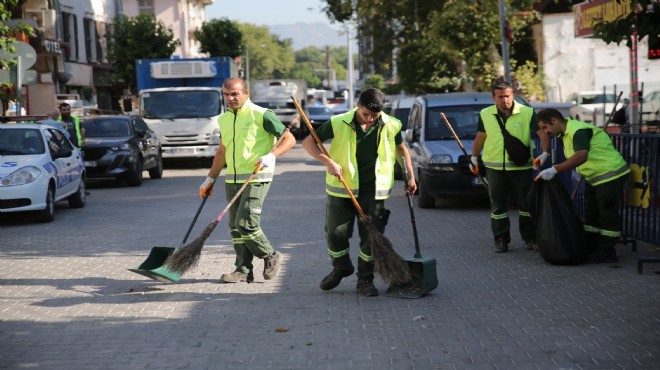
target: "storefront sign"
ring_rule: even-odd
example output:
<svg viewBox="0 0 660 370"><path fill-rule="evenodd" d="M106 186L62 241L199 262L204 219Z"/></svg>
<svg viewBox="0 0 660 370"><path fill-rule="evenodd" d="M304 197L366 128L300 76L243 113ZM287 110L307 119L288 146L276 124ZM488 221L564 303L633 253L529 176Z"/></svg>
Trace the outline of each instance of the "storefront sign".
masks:
<svg viewBox="0 0 660 370"><path fill-rule="evenodd" d="M46 53L55 54L60 54L61 52L61 47L59 42L58 41L48 40L43 40L42 43L43 48Z"/></svg>
<svg viewBox="0 0 660 370"><path fill-rule="evenodd" d="M574 22L574 32L576 37L588 37L593 36L593 26L598 23L604 21L611 22L628 15L632 12L631 5L631 0L620 0L620 3L615 0L594 0L590 2L584 2L573 6Z"/></svg>

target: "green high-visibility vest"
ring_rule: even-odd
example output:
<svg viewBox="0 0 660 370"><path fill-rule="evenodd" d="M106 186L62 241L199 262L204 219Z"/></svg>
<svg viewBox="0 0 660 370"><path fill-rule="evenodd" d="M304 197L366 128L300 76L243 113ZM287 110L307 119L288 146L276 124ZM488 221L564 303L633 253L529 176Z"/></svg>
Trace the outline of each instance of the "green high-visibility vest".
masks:
<svg viewBox="0 0 660 370"><path fill-rule="evenodd" d="M531 140L530 122L534 113L533 109L527 106L514 102L512 113L505 122L505 127L511 135L521 140L523 144L530 147L530 162L521 166L516 165L509 157L505 150L502 132L497 118L498 112L497 106L495 105L482 109L480 115L486 134L482 156L482 160L487 168L492 168L498 170L519 170L532 168L531 151L532 149L530 144Z"/></svg>
<svg viewBox="0 0 660 370"><path fill-rule="evenodd" d="M77 145L78 147L82 147L83 142L82 137L80 123L79 117L75 115L70 115L73 120L76 135L77 141ZM63 122L63 118L61 114L58 117L57 121L62 122Z"/></svg>
<svg viewBox="0 0 660 370"><path fill-rule="evenodd" d="M231 109L218 117L218 121L222 143L226 149L225 155L227 167L225 178L226 183L244 183L255 169L255 165L261 157L269 153L272 149L276 141L275 136L266 131L263 126L263 117L267 109L256 105L248 99L242 107L235 113ZM275 165L263 168L250 182L272 182Z"/></svg>
<svg viewBox="0 0 660 370"><path fill-rule="evenodd" d="M359 196L359 173L356 155L356 148L357 144L355 127L353 123L357 108L343 114L334 116L330 119L333 131L333 138L329 152L331 159L342 167L342 177L355 196ZM377 129L378 140L377 159L375 168L376 174L375 199L387 199L390 195L394 181L394 164L396 160L396 145L395 138L400 132L402 125L398 119L383 113L380 116L381 123ZM336 177L326 173L326 192L330 195L345 198L351 197L345 188Z"/></svg>
<svg viewBox="0 0 660 370"><path fill-rule="evenodd" d="M586 181L594 186L606 182L610 181L625 175L630 172L630 168L621 155L614 147L608 134L604 131L590 124L575 120L568 119L565 133L562 136L565 158L571 158L575 153L573 146L573 139L576 132L581 129L588 129L592 131L592 136L589 147L588 158L586 162L576 168L577 172L584 176Z"/></svg>

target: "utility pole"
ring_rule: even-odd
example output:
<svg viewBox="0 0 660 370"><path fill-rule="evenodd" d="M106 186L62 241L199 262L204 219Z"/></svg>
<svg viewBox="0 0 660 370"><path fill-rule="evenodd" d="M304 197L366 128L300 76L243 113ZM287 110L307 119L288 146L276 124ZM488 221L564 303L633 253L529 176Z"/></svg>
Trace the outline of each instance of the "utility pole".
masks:
<svg viewBox="0 0 660 370"><path fill-rule="evenodd" d="M351 37L351 33L350 22L347 26L348 53L347 62L347 77L348 97L347 106L349 110L353 108L353 98L354 94L353 79L353 55Z"/></svg>
<svg viewBox="0 0 660 370"><path fill-rule="evenodd" d="M511 83L510 61L509 50L507 35L506 13L505 12L504 0L498 0L499 4L500 31L501 35L502 53L503 62L505 74L505 78L508 83Z"/></svg>

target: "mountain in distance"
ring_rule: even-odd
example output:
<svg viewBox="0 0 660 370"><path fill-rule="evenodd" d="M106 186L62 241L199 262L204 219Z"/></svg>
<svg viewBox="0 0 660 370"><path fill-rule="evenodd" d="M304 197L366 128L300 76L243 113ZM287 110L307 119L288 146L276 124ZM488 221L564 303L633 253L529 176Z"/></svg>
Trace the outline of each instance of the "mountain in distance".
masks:
<svg viewBox="0 0 660 370"><path fill-rule="evenodd" d="M347 46L347 40L346 35L339 27L334 28L326 23L320 22L309 23L299 22L299 23L284 25L273 25L269 26L270 32L279 36L280 39L292 39L293 43L293 49L298 50L310 46L314 46L322 49L327 45L332 47L343 46Z"/></svg>

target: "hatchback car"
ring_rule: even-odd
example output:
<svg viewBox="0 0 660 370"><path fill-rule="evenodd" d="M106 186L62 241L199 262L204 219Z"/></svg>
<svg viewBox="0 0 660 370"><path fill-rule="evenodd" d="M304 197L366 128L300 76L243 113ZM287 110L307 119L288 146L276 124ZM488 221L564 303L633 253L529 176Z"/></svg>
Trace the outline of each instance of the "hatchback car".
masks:
<svg viewBox="0 0 660 370"><path fill-rule="evenodd" d="M71 144L62 131L47 125L30 123L26 124L0 124L0 213L34 211L37 221L49 222L54 219L56 202L67 199L71 208L82 208L86 205L85 169L80 151Z"/></svg>
<svg viewBox="0 0 660 370"><path fill-rule="evenodd" d="M163 172L163 167L161 143L155 134L139 116L91 116L82 121L82 126L85 131L85 141L83 147L85 167L87 171L88 178L115 178L119 180L124 180L131 186L141 186L143 179L143 171L147 170L151 179L161 179Z"/></svg>
<svg viewBox="0 0 660 370"><path fill-rule="evenodd" d="M314 129L316 129L326 122L331 118L333 114L331 110L327 107L322 105L310 105L308 107L309 113L308 117Z"/></svg>

